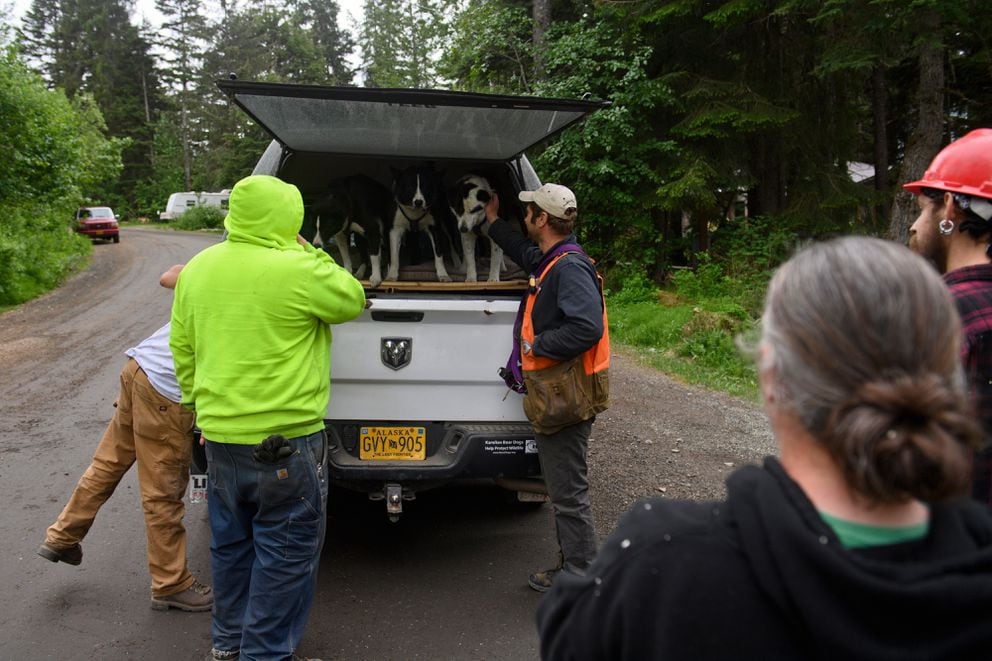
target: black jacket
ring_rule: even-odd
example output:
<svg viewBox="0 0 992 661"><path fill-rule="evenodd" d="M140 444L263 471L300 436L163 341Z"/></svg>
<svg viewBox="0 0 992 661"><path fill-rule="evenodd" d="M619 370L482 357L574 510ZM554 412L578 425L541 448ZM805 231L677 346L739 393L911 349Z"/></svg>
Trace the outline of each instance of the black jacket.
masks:
<svg viewBox="0 0 992 661"><path fill-rule="evenodd" d="M717 503L672 502L659 499L638 503L627 513L584 578L560 575L538 609L542 659L862 659L903 661L917 659L992 659L992 515L979 505L967 501L932 506L930 532L923 540L861 550L845 550L804 494L774 459L767 459L763 468L745 467L728 478L728 501Z"/></svg>
<svg viewBox="0 0 992 661"><path fill-rule="evenodd" d="M535 333L534 354L558 360L568 360L580 355L597 343L603 335L603 302L594 266L585 256L577 254L569 254L562 258L545 278L542 284L542 290L535 303L532 314ZM535 244L506 221L498 219L489 227L489 235L527 274L533 274L544 253ZM575 235L570 235L563 243L577 243Z"/></svg>

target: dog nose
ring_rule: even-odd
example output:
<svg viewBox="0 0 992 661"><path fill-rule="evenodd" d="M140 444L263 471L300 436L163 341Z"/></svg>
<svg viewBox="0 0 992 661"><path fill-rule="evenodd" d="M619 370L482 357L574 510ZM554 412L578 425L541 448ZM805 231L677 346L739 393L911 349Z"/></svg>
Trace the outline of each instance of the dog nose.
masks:
<svg viewBox="0 0 992 661"><path fill-rule="evenodd" d="M470 231L468 227L464 225L459 225L459 228L460 232L464 233L468 233Z"/></svg>
<svg viewBox="0 0 992 661"><path fill-rule="evenodd" d="M414 203L414 207L417 208L421 208L425 205L423 200L415 200Z"/></svg>

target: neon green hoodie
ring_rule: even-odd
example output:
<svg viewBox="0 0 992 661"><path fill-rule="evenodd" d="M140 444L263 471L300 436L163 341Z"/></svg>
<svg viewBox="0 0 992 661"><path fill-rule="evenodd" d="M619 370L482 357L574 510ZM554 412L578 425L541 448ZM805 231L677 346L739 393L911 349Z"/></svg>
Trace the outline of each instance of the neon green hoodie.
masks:
<svg viewBox="0 0 992 661"><path fill-rule="evenodd" d="M323 251L296 242L303 218L303 202L298 188L270 176L250 176L238 182L232 190L225 226L229 233L226 240L195 255L180 273L174 296L170 341L184 405L196 411L198 424L209 441L254 445L275 432L291 438L321 430L329 396L331 324L347 322L360 314L366 302L362 285Z"/></svg>

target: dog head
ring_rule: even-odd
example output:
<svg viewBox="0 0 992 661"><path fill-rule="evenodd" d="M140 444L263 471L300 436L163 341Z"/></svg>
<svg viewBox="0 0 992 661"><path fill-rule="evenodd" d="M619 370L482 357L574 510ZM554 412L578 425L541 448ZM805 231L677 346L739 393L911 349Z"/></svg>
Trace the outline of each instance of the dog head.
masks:
<svg viewBox="0 0 992 661"><path fill-rule="evenodd" d="M435 171L428 166L411 166L402 170L391 168L393 176L393 193L397 203L410 209L427 211L431 209L437 201L441 173Z"/></svg>
<svg viewBox="0 0 992 661"><path fill-rule="evenodd" d="M485 207L491 198L492 187L487 179L481 176L469 174L461 178L448 192L448 202L460 232L469 232L482 223L485 218Z"/></svg>

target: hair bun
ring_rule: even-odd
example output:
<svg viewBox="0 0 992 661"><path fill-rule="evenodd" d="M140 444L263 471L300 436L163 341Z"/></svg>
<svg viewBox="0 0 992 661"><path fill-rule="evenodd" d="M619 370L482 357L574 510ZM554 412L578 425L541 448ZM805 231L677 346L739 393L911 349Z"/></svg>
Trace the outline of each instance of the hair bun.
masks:
<svg viewBox="0 0 992 661"><path fill-rule="evenodd" d="M848 399L835 408L829 417L824 432L835 439L833 454L841 465L848 479L865 495L887 501L911 495L927 500L944 499L962 489L969 478L969 463L966 444L978 435L979 431L970 410L964 409L954 389L940 376L934 373L920 374L901 373L863 383Z"/></svg>

